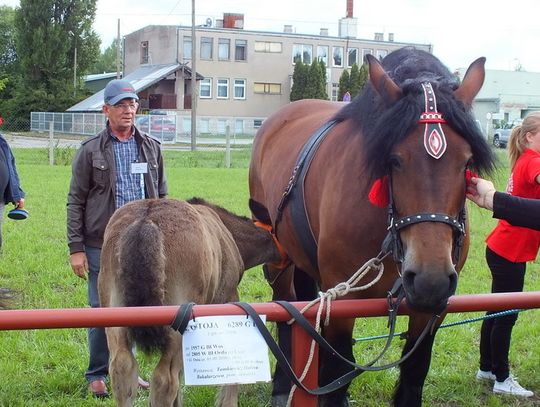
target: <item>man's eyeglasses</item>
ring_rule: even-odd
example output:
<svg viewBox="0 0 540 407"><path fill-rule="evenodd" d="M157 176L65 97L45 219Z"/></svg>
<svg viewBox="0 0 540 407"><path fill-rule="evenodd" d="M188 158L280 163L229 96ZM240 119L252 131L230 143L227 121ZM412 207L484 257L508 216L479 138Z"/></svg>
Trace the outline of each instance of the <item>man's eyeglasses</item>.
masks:
<svg viewBox="0 0 540 407"><path fill-rule="evenodd" d="M126 104L122 103L118 103L110 106L112 107L119 110L126 111L136 111L138 108L139 104L135 102L135 103Z"/></svg>

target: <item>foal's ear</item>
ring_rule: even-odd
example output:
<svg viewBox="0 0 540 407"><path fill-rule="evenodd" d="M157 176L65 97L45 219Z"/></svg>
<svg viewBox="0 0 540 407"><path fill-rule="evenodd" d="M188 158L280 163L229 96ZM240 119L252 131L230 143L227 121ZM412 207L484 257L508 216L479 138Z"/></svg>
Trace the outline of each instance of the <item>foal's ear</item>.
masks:
<svg viewBox="0 0 540 407"><path fill-rule="evenodd" d="M377 58L368 53L365 57L369 67L369 72L370 80L374 88L381 98L385 101L387 105L390 105L402 98L403 94L400 88L389 76L379 62Z"/></svg>
<svg viewBox="0 0 540 407"><path fill-rule="evenodd" d="M454 90L454 96L468 107L472 105L473 100L480 90L483 84L485 77L485 69L484 67L486 59L485 57L480 57L471 64L467 70L463 79L463 80L458 89Z"/></svg>

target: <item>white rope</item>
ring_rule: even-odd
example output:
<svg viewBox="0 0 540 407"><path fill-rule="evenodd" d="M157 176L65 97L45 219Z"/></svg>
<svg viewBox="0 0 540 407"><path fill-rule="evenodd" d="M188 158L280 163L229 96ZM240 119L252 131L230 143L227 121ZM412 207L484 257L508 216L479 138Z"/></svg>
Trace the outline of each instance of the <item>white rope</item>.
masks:
<svg viewBox="0 0 540 407"><path fill-rule="evenodd" d="M321 330L320 324L322 313L325 312L325 317L324 326L329 326L330 320L331 304L333 300L347 295L352 292L367 290L379 281L383 274L384 270L384 266L382 261L388 253L380 257L380 255L369 260L352 275L346 282L342 282L324 292L319 292L319 298L312 300L299 312L303 313L319 302L314 329L320 334ZM298 380L302 382L307 374L312 363L315 351L316 341L312 339L310 347L310 351L307 362L301 375ZM378 270L377 274L373 280L361 286L355 287L360 281L371 269ZM291 406L293 395L297 388L296 384L292 385L287 402L287 407ZM293 318L286 323L291 324L296 320Z"/></svg>

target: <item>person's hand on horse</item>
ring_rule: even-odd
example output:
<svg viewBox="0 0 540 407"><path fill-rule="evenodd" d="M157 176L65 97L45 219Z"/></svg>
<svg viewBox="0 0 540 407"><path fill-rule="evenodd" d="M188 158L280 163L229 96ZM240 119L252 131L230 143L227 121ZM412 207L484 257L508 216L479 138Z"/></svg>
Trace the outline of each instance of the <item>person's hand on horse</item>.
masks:
<svg viewBox="0 0 540 407"><path fill-rule="evenodd" d="M70 255L70 263L73 271L75 275L86 280L88 272L88 267L87 258L85 252L75 252Z"/></svg>
<svg viewBox="0 0 540 407"><path fill-rule="evenodd" d="M479 206L486 209L493 210L493 198L496 191L494 184L490 181L480 178L472 177L469 184L467 188L467 198L468 198Z"/></svg>

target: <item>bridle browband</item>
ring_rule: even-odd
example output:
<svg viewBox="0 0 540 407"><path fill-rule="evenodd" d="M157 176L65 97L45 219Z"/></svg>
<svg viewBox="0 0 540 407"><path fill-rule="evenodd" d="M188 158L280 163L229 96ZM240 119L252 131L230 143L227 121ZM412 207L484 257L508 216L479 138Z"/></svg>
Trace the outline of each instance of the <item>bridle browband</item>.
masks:
<svg viewBox="0 0 540 407"><path fill-rule="evenodd" d="M462 207L457 218L441 213L432 213L424 212L405 216L396 219L395 215L396 211L393 198L392 181L391 175L388 176L388 195L389 199L388 208L388 234L383 243L383 251L392 251L395 262L401 264L404 259L403 247L399 233L402 229L412 225L424 222L438 222L450 225L454 231L454 240L452 254L452 259L455 266L459 259L465 235L465 222L466 218L465 207L465 198L463 201ZM431 84L425 81L422 86L424 96L425 108L418 121L420 123L425 124L424 135L424 147L430 156L436 159L440 159L446 150L447 145L446 138L440 123L446 123L441 113L437 111L436 97Z"/></svg>

